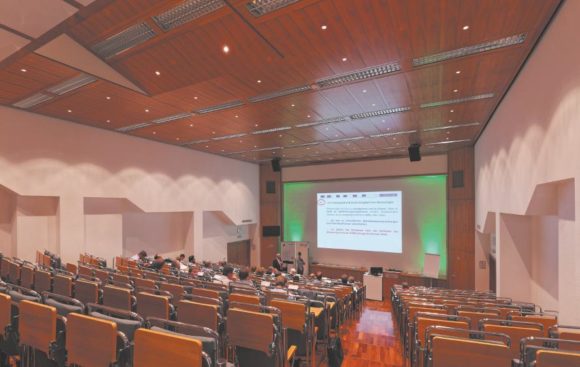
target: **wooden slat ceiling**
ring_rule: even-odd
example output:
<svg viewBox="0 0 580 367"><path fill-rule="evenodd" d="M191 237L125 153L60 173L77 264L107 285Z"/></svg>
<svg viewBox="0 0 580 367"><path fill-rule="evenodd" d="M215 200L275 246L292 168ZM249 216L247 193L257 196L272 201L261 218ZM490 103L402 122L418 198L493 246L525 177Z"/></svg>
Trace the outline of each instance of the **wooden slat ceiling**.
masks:
<svg viewBox="0 0 580 367"><path fill-rule="evenodd" d="M314 162L405 155L409 144L421 143L423 154L438 154L460 146L473 144L559 5L560 0L406 0L301 0L259 17L252 16L247 8L248 0L195 0L199 3L215 2L221 5L218 9L166 32L152 18L180 4L184 0L97 0L79 16L58 28L89 49L133 25L145 23L155 32L153 38L103 60L145 91L144 95L104 80L99 80L62 95L50 94L51 100L28 109L38 113L158 141L248 161L266 161L278 156L286 166ZM0 69L0 104L9 105L43 91L83 72L29 52ZM413 59L502 39L522 34L526 37L522 43L419 66L413 65ZM400 71L326 88L318 88L316 82L322 79L394 62L400 65ZM303 86L303 91L255 103L251 98ZM202 109L238 101L240 105L215 112L199 113ZM404 109L359 119L354 115L394 108ZM176 115L181 116L169 122L150 123L154 120ZM285 0L261 0L272 3Z"/></svg>

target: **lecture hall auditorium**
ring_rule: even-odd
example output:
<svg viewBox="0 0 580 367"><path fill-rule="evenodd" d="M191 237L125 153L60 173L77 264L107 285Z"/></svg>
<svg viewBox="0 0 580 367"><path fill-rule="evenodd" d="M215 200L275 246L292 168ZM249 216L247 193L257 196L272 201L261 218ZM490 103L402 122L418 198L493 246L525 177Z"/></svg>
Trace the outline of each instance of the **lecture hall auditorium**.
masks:
<svg viewBox="0 0 580 367"><path fill-rule="evenodd" d="M580 0L0 0L0 366L155 367L580 367L580 226L575 220L580 203L580 164Z"/></svg>

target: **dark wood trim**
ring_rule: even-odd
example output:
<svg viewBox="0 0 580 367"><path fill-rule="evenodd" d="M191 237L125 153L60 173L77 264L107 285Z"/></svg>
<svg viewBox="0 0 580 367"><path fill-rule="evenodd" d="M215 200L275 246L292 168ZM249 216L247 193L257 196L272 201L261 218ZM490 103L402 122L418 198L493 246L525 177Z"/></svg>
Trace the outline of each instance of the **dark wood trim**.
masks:
<svg viewBox="0 0 580 367"><path fill-rule="evenodd" d="M15 29L12 28L1 23L0 24L0 29L2 29L9 32L14 34L18 36L26 39L30 41L32 41L36 39L32 37Z"/></svg>

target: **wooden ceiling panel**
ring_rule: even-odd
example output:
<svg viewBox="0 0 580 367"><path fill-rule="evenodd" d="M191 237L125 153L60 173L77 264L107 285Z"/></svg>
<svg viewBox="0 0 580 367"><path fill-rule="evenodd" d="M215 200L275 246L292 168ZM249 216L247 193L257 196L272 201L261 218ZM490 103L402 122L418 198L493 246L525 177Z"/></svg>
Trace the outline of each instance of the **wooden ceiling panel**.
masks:
<svg viewBox="0 0 580 367"><path fill-rule="evenodd" d="M35 112L61 118L106 128L116 128L149 121L182 112L174 107L164 104L133 91L105 81L98 81L93 83L41 105L34 109Z"/></svg>
<svg viewBox="0 0 580 367"><path fill-rule="evenodd" d="M30 53L0 70L0 101L4 104L10 104L31 96L36 93L70 78L77 76L79 72L71 68L36 54Z"/></svg>
<svg viewBox="0 0 580 367"><path fill-rule="evenodd" d="M38 106L34 112L109 129L115 129L172 115L201 110L240 100L242 106L206 113L200 113L184 119L142 127L126 132L131 135L243 160L258 162L281 156L283 164L297 164L346 159L370 159L380 156L404 156L409 143L420 143L424 154L433 154L474 143L560 2L556 0L514 0L507 2L491 0L356 0L302 0L260 17L249 14L246 0L232 0L216 11L165 32L151 18L178 4L183 0L128 0L104 2L82 9L79 15L55 28L49 38L65 32L87 48L136 24L146 22L156 34L153 38L105 61L148 93L143 95L104 81L93 83ZM20 52L17 60L0 68L0 104L9 105L81 73L36 55ZM526 33L525 43L415 67L413 59L512 36ZM361 69L398 61L400 71L360 80ZM312 89L254 103L250 102L253 97L280 94L287 89L306 86ZM351 81L319 89L317 79L351 75ZM492 93L492 98L452 103L448 101ZM391 114L380 110L398 107L410 110ZM333 118L343 118L344 122L320 123ZM421 107L427 103L441 103L438 107ZM371 116L363 119L353 115L364 113ZM229 46L229 53L223 53L223 45ZM306 127L296 127L311 122L317 124ZM452 126L446 129L424 130Z"/></svg>

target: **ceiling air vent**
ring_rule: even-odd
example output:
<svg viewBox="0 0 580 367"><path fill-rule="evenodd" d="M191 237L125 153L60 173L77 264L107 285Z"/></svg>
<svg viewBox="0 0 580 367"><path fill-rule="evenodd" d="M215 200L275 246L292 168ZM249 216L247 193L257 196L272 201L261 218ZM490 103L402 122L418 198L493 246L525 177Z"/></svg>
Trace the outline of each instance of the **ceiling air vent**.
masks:
<svg viewBox="0 0 580 367"><path fill-rule="evenodd" d="M301 86L278 91L271 93L257 96L249 98L248 101L255 103L272 99L293 94L300 93L307 91L312 89L310 85Z"/></svg>
<svg viewBox="0 0 580 367"><path fill-rule="evenodd" d="M471 127L480 125L480 123L478 122L472 122L474 123L470 123L451 125L441 126L437 127L427 128L423 129L424 132L429 132L443 130L458 128L467 127Z"/></svg>
<svg viewBox="0 0 580 367"><path fill-rule="evenodd" d="M177 114L160 118L151 121L151 123L156 124L162 124L174 121L188 118L194 116L194 114L190 113L179 113L181 114Z"/></svg>
<svg viewBox="0 0 580 367"><path fill-rule="evenodd" d="M253 135L265 134L275 132L287 130L291 129L291 127L277 127L279 128L274 128L262 130L260 130L252 132Z"/></svg>
<svg viewBox="0 0 580 367"><path fill-rule="evenodd" d="M380 110L367 112L351 115L350 118L354 120L361 119L363 119L375 117L382 116L390 114L405 112L410 110L410 107L397 107L395 108L391 108Z"/></svg>
<svg viewBox="0 0 580 367"><path fill-rule="evenodd" d="M324 141L324 143L336 143L352 141L361 140L366 138L363 136L357 136L359 137L345 138L336 139L328 140Z"/></svg>
<svg viewBox="0 0 580 367"><path fill-rule="evenodd" d="M334 117L307 123L301 123L294 126L298 128L315 126L324 124L344 122L349 120L349 116L340 116L338 117Z"/></svg>
<svg viewBox="0 0 580 367"><path fill-rule="evenodd" d="M282 147L270 147L266 148L260 148L251 150L251 152L256 152L267 151L283 149Z"/></svg>
<svg viewBox="0 0 580 367"><path fill-rule="evenodd" d="M217 141L232 139L242 137L248 135L245 133L238 133L240 134L235 134L218 137L212 138L212 140Z"/></svg>
<svg viewBox="0 0 580 367"><path fill-rule="evenodd" d="M200 114L205 114L219 111L237 107L243 105L243 101L235 100L237 101L233 101L226 103L222 104L208 107L194 111L195 113Z"/></svg>
<svg viewBox="0 0 580 367"><path fill-rule="evenodd" d="M399 71L402 68L398 62L394 62L358 70L350 73L343 74L321 79L315 82L319 88L325 88L334 87L351 83L373 78Z"/></svg>
<svg viewBox="0 0 580 367"><path fill-rule="evenodd" d="M121 132L127 132L139 129L150 126L153 124L150 122L143 122L145 123L140 123L127 126L116 129L116 131Z"/></svg>
<svg viewBox="0 0 580 367"><path fill-rule="evenodd" d="M223 0L188 0L156 16L153 16L153 19L157 25L165 31L167 31L178 27L188 22L196 19L218 10L224 6Z"/></svg>
<svg viewBox="0 0 580 367"><path fill-rule="evenodd" d="M472 101L484 99L493 98L495 95L492 93L488 93L484 94L466 97L456 99L440 101L433 102L421 104L420 107L423 108L427 108L438 107L447 105L451 104L455 104Z"/></svg>
<svg viewBox="0 0 580 367"><path fill-rule="evenodd" d="M28 109L52 99L53 97L42 93L39 93L27 98L14 103L13 106L16 107L23 109Z"/></svg>
<svg viewBox="0 0 580 367"><path fill-rule="evenodd" d="M294 3L298 2L300 0L253 0L246 5L249 11L253 16L258 17L279 9Z"/></svg>
<svg viewBox="0 0 580 367"><path fill-rule="evenodd" d="M385 137L390 136L394 136L408 134L416 133L418 131L416 130L410 130L406 131L402 131L389 133L384 133L372 135L369 137L374 138Z"/></svg>
<svg viewBox="0 0 580 367"><path fill-rule="evenodd" d="M444 52L413 59L413 66L421 66L466 56L515 45L523 43L526 38L526 33L478 44Z"/></svg>
<svg viewBox="0 0 580 367"><path fill-rule="evenodd" d="M130 27L118 33L99 43L92 46L92 50L99 56L104 59L108 59L144 42L152 38L156 35L155 31L146 23L141 23Z"/></svg>
<svg viewBox="0 0 580 367"><path fill-rule="evenodd" d="M441 145L449 144L460 143L471 142L471 139L464 139L460 140L449 140L436 142L430 143L424 144L428 146Z"/></svg>
<svg viewBox="0 0 580 367"><path fill-rule="evenodd" d="M48 92L58 95L62 95L77 89L94 82L98 79L92 75L84 74L84 73L69 79L59 84L54 86L47 89Z"/></svg>

